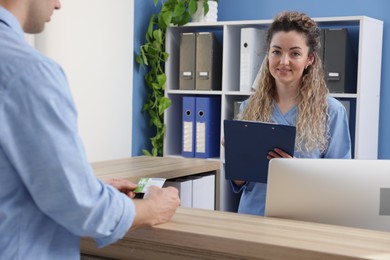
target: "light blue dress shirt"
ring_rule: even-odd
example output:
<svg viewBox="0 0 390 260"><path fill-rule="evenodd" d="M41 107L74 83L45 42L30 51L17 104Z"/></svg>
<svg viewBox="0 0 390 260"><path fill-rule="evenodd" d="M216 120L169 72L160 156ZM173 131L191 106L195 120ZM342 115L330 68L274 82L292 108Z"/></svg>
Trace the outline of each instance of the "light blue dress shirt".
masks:
<svg viewBox="0 0 390 260"><path fill-rule="evenodd" d="M322 155L318 150L309 155L306 155L296 151L294 152L294 156L298 158L343 158L347 159L351 158L351 139L348 124L348 120L345 108L339 101L332 97L327 98L328 105L329 119L330 137L327 149ZM264 216L265 206L267 185L263 183L247 182L243 187L238 187L232 182L231 182L234 192L238 193L242 191L238 209L238 213L250 214ZM280 111L276 103L274 103L274 111L272 117L272 121L279 124L296 126L297 117L297 106L293 107L290 111L283 115ZM245 101L241 108L242 111L247 104Z"/></svg>
<svg viewBox="0 0 390 260"><path fill-rule="evenodd" d="M80 236L94 237L99 247L112 243L123 237L133 222L135 214L133 201L112 187L96 179L88 162L77 129L77 116L66 78L61 68L54 62L46 58L27 44L21 26L12 14L0 6L0 235L0 259L80 259Z"/></svg>

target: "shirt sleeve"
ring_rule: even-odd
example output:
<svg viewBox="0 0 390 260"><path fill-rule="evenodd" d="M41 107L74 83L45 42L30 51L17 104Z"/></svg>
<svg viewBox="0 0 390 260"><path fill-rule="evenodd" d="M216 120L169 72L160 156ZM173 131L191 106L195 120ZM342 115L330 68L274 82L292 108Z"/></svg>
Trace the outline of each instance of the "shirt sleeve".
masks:
<svg viewBox="0 0 390 260"><path fill-rule="evenodd" d="M329 128L330 136L329 140L328 147L323 156L325 158L330 158L351 159L351 141L348 123L348 119L345 107L337 100L329 96L328 101L329 123Z"/></svg>
<svg viewBox="0 0 390 260"><path fill-rule="evenodd" d="M87 158L77 130L77 115L65 75L56 63L49 61L42 61L31 65L25 64L17 74L9 79L8 83L0 94L4 95L0 104L4 124L1 131L3 136L1 146L8 158L14 166L21 180L39 209L58 224L63 226L75 235L92 237L96 240L98 246L104 246L123 237L133 222L135 215L135 208L132 200L119 192L114 188L100 181L95 177Z"/></svg>

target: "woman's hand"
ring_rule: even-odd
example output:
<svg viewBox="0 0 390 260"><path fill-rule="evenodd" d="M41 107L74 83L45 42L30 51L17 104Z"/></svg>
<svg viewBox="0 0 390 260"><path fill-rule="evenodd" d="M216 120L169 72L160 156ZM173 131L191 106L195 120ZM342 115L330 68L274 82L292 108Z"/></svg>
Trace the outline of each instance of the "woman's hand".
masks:
<svg viewBox="0 0 390 260"><path fill-rule="evenodd" d="M274 158L294 158L294 157L282 150L278 148L273 149L275 150L269 152L267 158L268 159L270 160Z"/></svg>

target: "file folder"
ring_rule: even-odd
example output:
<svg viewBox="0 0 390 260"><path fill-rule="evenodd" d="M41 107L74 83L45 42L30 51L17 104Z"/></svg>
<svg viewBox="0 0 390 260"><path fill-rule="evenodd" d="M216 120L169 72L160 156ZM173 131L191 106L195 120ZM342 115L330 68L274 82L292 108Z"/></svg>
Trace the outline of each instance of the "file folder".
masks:
<svg viewBox="0 0 390 260"><path fill-rule="evenodd" d="M182 157L195 157L195 115L196 112L195 107L196 103L195 101L195 97L185 96L183 97L182 112L182 120L183 124L182 129Z"/></svg>
<svg viewBox="0 0 390 260"><path fill-rule="evenodd" d="M352 45L348 36L348 32L346 28L334 28L325 30L324 59L325 79L328 87L331 93L356 93L357 75L357 59Z"/></svg>
<svg viewBox="0 0 390 260"><path fill-rule="evenodd" d="M197 33L196 42L196 81L195 79L196 90L222 90L222 47L216 38L215 34L212 32L201 32Z"/></svg>
<svg viewBox="0 0 390 260"><path fill-rule="evenodd" d="M291 155L294 154L296 131L295 126L284 125L252 121L224 120L225 157L225 178L232 180L239 180L255 182L267 183L268 175L268 167L269 161L267 158L268 152L275 148L279 148Z"/></svg>
<svg viewBox="0 0 390 260"><path fill-rule="evenodd" d="M180 55L179 62L180 72L179 89L184 90L195 90L196 66L196 33L182 33L180 40Z"/></svg>
<svg viewBox="0 0 390 260"><path fill-rule="evenodd" d="M196 106L196 114L195 118L196 122L196 142L195 157L204 158L219 157L220 147L220 133L221 101L220 97L213 96L211 97L196 97L195 108Z"/></svg>
<svg viewBox="0 0 390 260"><path fill-rule="evenodd" d="M258 73L266 54L266 30L262 29L252 28L241 28L241 34L240 61L240 91L245 92L249 92L252 90L252 86Z"/></svg>

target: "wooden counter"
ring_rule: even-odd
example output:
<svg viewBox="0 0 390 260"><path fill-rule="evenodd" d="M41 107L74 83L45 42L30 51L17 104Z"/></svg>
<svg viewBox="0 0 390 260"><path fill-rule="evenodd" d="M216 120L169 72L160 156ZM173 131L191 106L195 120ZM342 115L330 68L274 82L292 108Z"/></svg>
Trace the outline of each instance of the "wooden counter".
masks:
<svg viewBox="0 0 390 260"><path fill-rule="evenodd" d="M102 249L97 249L93 240L87 239L81 239L81 252L85 254L104 257L111 259L154 259L158 260L208 259L280 259L284 260L325 259L390 259L390 233L330 225L262 217L225 212L194 209L179 208L171 221L167 223L149 228L143 228L127 233L125 237L116 243ZM143 157L136 157L127 159L98 163L94 163L93 167L97 176L102 179L117 178L123 178L136 182L142 177L154 177L173 178L215 171L219 180L219 161L197 159Z"/></svg>
<svg viewBox="0 0 390 260"><path fill-rule="evenodd" d="M390 233L345 227L289 220L252 216L226 212L179 208L171 222L150 228L142 228L129 233L121 240L114 244L102 249L97 249L92 240L82 240L82 253L101 256L117 259L202 259L281 259L285 260L324 259L390 259Z"/></svg>

